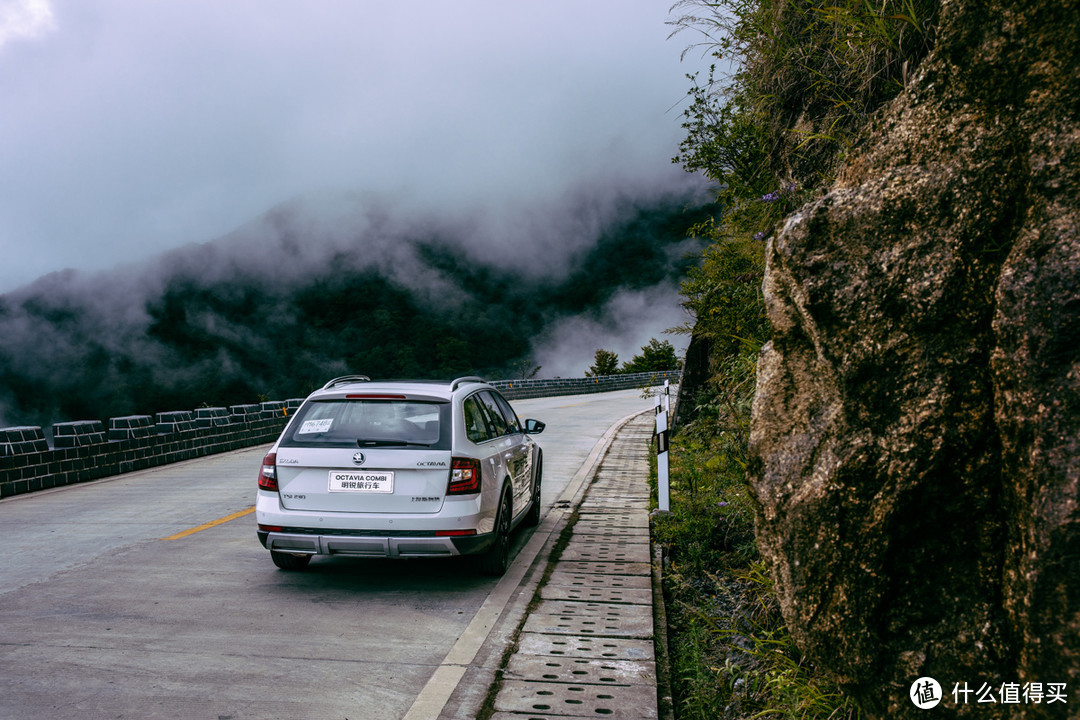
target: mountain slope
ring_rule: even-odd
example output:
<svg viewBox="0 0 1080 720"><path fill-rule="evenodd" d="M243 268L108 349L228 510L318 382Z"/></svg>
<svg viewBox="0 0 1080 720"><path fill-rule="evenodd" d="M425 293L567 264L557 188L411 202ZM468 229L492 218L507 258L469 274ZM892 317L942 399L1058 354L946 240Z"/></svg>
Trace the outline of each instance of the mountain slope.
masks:
<svg viewBox="0 0 1080 720"><path fill-rule="evenodd" d="M358 372L375 377L406 376L446 377L471 373L507 378L516 363L532 363L538 351L535 340L577 316L624 333L607 309L627 293L658 293L674 300L677 283L701 246L686 231L716 209L706 204L699 185L642 195L583 196L560 208L505 222L466 213L444 217L420 215L367 195L286 203L223 239L170 252L151 262L90 277L64 270L0 299L0 420L5 424L46 424L60 420L98 418L303 395L335 374ZM582 349L582 357L592 357L593 347Z"/></svg>

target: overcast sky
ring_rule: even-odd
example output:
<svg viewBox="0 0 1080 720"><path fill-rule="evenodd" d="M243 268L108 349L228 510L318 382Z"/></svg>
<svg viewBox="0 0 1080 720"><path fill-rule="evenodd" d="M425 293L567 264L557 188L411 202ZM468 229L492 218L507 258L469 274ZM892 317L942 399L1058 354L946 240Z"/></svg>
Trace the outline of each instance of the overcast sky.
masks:
<svg viewBox="0 0 1080 720"><path fill-rule="evenodd" d="M367 190L421 198L434 207L485 204L511 206L531 198L548 199L589 182L647 183L673 177L688 74L706 62L697 56L679 61L686 39L667 39L669 0L411 0L404 2L348 0L0 0L0 293L62 268L101 269L177 246L217 238L282 201L321 190Z"/></svg>

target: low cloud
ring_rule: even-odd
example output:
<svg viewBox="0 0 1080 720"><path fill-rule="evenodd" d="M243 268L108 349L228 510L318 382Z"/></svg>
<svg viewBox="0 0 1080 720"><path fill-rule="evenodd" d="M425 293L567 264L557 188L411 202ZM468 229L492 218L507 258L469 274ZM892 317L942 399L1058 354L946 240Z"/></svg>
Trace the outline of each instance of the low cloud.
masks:
<svg viewBox="0 0 1080 720"><path fill-rule="evenodd" d="M156 258L101 273L58 272L0 298L0 424L45 424L70 419L92 419L254 401L261 395L277 399L302 396L334 374L361 372L374 377L480 375L509 378L522 363L542 364L542 377L583 375L598 347L613 350L627 361L649 340L682 321L677 283L703 242L686 236L687 229L713 211L706 185L680 182L665 187L586 188L559 203L530 205L530 211L551 220L498 226L474 214L421 213L395 199L366 194L307 197L280 206L215 242L185 246Z"/></svg>
<svg viewBox="0 0 1080 720"><path fill-rule="evenodd" d="M678 109L687 85L679 46L667 41L667 5L616 0L493 3L488 0L416 0L407 4L359 2L318 3L187 0L182 3L131 2L127 0L41 0L4 4L8 38L36 36L35 43L11 43L0 52L0 94L5 100L0 147L0 293L66 267L94 271L220 236L279 202L326 192L378 192L421 212L457 218L497 237L551 228L545 241L557 245L596 217L543 217L543 208L559 206L584 188L645 186L680 172L669 164L682 134ZM503 244L492 244L491 252L510 262ZM535 247L529 265L547 256Z"/></svg>
<svg viewBox="0 0 1080 720"><path fill-rule="evenodd" d="M35 39L55 29L56 25L54 15L48 0L6 0L0 4L0 49L10 41L26 39Z"/></svg>
<svg viewBox="0 0 1080 720"><path fill-rule="evenodd" d="M564 318L552 324L534 343L535 364L542 366L542 377L581 377L594 362L596 350L602 349L617 353L620 364L630 361L653 338L668 340L680 355L684 353L689 340L687 336L668 332L687 322L687 315L676 286L666 283L638 291L623 291L595 311L578 316Z"/></svg>

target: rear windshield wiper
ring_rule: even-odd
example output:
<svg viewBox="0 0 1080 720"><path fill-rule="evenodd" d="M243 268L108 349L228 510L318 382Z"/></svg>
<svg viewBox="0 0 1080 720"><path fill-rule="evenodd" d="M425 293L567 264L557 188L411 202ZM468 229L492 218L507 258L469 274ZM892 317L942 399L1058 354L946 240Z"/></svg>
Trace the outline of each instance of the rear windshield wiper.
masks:
<svg viewBox="0 0 1080 720"><path fill-rule="evenodd" d="M430 447L433 443L425 443L403 440L373 440L357 439L357 445L361 447L406 446Z"/></svg>

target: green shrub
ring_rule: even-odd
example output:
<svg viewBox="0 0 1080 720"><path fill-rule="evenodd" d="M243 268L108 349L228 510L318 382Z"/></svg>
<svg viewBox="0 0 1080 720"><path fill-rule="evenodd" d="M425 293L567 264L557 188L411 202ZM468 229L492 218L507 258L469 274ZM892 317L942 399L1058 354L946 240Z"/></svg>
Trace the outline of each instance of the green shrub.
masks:
<svg viewBox="0 0 1080 720"><path fill-rule="evenodd" d="M940 0L682 0L673 6L673 35L689 30L701 38L687 50L699 48L712 55L725 71L713 67L702 84L694 75L684 126L687 133L676 161L691 171L700 171L723 184L732 199L749 200L776 192L816 189L828 183L854 140L875 112L900 92L933 44Z"/></svg>

